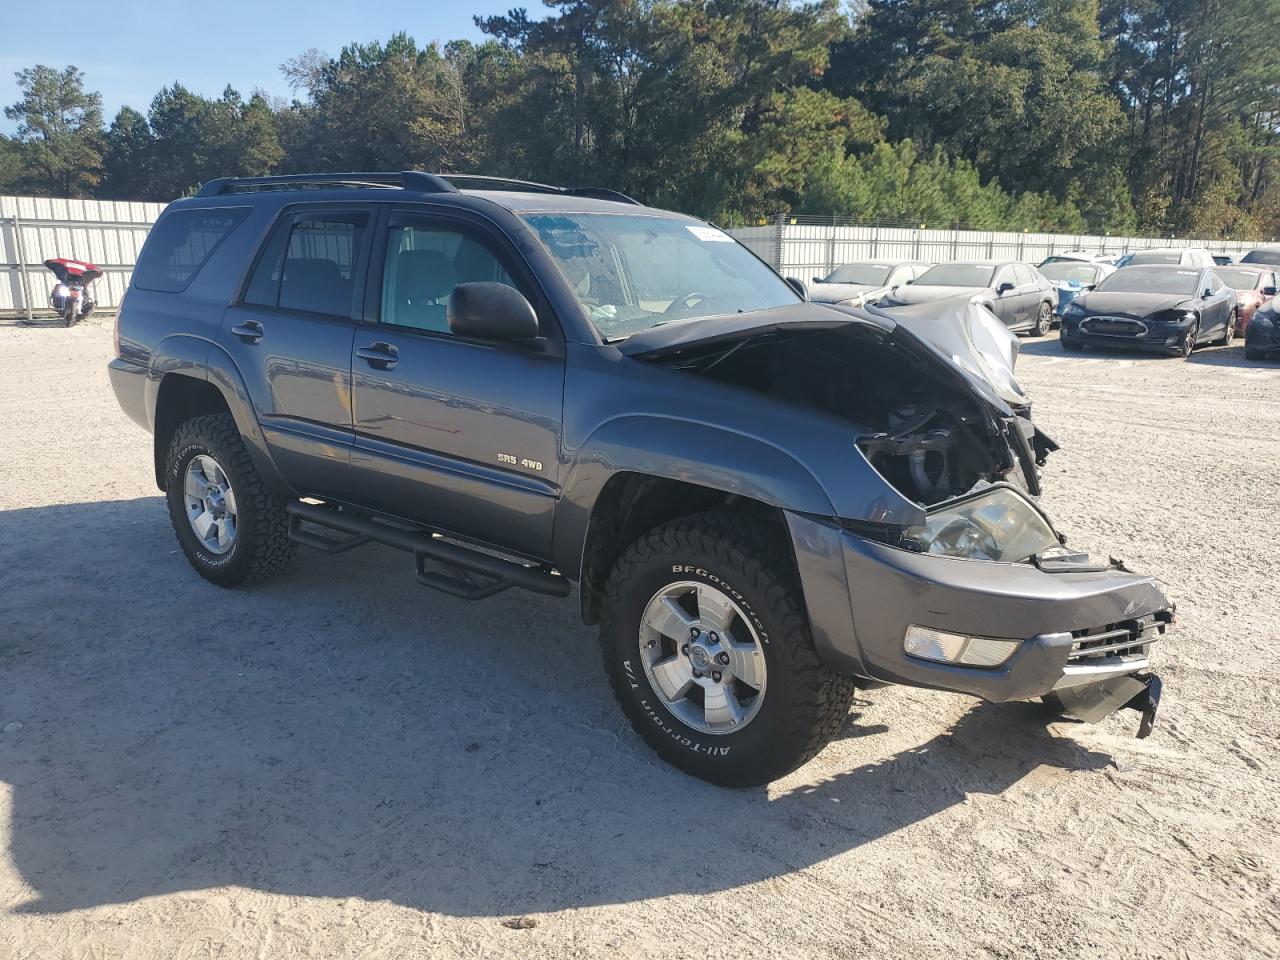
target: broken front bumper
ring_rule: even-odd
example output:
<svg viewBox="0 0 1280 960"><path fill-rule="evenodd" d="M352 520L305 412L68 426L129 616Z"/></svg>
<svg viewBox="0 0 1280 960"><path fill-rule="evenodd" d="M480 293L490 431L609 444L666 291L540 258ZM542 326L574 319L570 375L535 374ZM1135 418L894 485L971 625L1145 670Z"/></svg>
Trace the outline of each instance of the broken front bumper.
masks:
<svg viewBox="0 0 1280 960"><path fill-rule="evenodd" d="M962 692L993 701L1017 700L1082 689L1144 672L1149 667L1148 652L1172 621L1172 606L1152 578L1115 569L1079 572L1045 572L1030 564L961 559L911 552L859 537L830 522L789 513L788 518L815 644L830 668L880 681ZM1015 651L997 667L966 666L923 659L906 653L903 637L911 625L973 637L1016 641Z"/></svg>

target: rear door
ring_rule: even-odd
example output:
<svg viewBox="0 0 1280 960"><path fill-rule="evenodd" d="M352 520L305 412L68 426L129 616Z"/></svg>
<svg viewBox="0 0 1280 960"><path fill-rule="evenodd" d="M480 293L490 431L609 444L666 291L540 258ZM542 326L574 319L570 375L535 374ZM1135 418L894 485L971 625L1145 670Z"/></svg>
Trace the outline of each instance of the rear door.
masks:
<svg viewBox="0 0 1280 960"><path fill-rule="evenodd" d="M1204 281L1211 292L1208 301L1213 318L1213 330L1218 333L1224 333L1229 322L1234 297L1234 293L1214 271L1206 271Z"/></svg>
<svg viewBox="0 0 1280 960"><path fill-rule="evenodd" d="M364 277L367 268L371 211L363 206L314 204L287 208L268 235L235 303L227 309L219 339L243 376L274 459L286 480L303 494L342 498L347 492L348 467L352 439L350 358L356 317L363 305Z"/></svg>
<svg viewBox="0 0 1280 960"><path fill-rule="evenodd" d="M1018 283L1018 312L1019 316L1018 327L1029 327L1035 323L1038 310L1043 298L1041 280L1037 270L1026 264L1018 263L1013 266Z"/></svg>
<svg viewBox="0 0 1280 960"><path fill-rule="evenodd" d="M994 310L998 318L1008 327L1014 327L1018 325L1018 298L1017 279L1012 265L1007 264L998 268L995 272L992 285L997 295L993 298ZM1002 286L1009 284L1011 288L1000 292Z"/></svg>
<svg viewBox="0 0 1280 960"><path fill-rule="evenodd" d="M553 510L559 491L558 451L564 378L564 349L559 327L526 264L499 231L462 210L436 213L419 209L396 210L378 234L369 284L369 309L354 341L351 361L354 414L353 477L357 503L538 560L550 556ZM514 286L530 300L539 316L541 337L528 343L498 344L455 337L449 330L446 304L455 284L492 280Z"/></svg>

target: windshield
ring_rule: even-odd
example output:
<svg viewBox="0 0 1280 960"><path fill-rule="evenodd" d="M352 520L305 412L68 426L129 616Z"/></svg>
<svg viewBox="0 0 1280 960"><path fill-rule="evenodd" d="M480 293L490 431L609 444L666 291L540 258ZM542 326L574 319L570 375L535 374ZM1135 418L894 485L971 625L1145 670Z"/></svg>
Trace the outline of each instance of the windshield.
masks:
<svg viewBox="0 0 1280 960"><path fill-rule="evenodd" d="M947 263L932 267L915 281L915 286L942 286L985 287L990 285L994 270L994 266L981 264Z"/></svg>
<svg viewBox="0 0 1280 960"><path fill-rule="evenodd" d="M855 263L844 265L832 271L823 281L829 283L843 283L873 286L882 286L886 284L893 267L888 264Z"/></svg>
<svg viewBox="0 0 1280 960"><path fill-rule="evenodd" d="M616 341L666 322L762 310L801 302L799 296L786 282L725 233L705 224L649 215L541 213L524 217L556 264L602 338Z"/></svg>
<svg viewBox="0 0 1280 960"><path fill-rule="evenodd" d="M1086 264L1062 261L1043 265L1039 268L1041 273L1049 280L1057 282L1075 282L1085 285L1095 283L1098 271L1096 267Z"/></svg>
<svg viewBox="0 0 1280 960"><path fill-rule="evenodd" d="M1160 251L1156 252L1146 251L1140 251L1133 254L1129 262L1134 265L1145 264L1181 264L1183 254L1179 251Z"/></svg>
<svg viewBox="0 0 1280 960"><path fill-rule="evenodd" d="M1261 273L1256 270L1228 269L1218 269L1218 275L1228 287L1241 291L1253 290L1258 286Z"/></svg>
<svg viewBox="0 0 1280 960"><path fill-rule="evenodd" d="M1127 267L1104 279L1097 287L1098 291L1113 292L1156 293L1192 295L1196 292L1200 273L1195 270L1172 270L1155 268Z"/></svg>
<svg viewBox="0 0 1280 960"><path fill-rule="evenodd" d="M1271 265L1280 265L1280 249L1259 249L1251 251L1241 259L1241 263L1257 263Z"/></svg>

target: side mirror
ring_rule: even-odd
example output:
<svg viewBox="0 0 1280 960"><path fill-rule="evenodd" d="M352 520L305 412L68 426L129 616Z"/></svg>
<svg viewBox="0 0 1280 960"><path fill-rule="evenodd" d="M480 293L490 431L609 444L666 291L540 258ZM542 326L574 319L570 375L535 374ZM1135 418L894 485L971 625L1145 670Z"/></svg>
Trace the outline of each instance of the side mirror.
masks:
<svg viewBox="0 0 1280 960"><path fill-rule="evenodd" d="M808 301L808 291L803 281L793 277L788 277L784 280L803 300Z"/></svg>
<svg viewBox="0 0 1280 960"><path fill-rule="evenodd" d="M916 279L912 278L905 281L905 285L910 285L914 283Z"/></svg>
<svg viewBox="0 0 1280 960"><path fill-rule="evenodd" d="M997 294L1002 295L1009 291L1015 289L1015 285L1011 282L1006 281L1000 284L997 288Z"/></svg>
<svg viewBox="0 0 1280 960"><path fill-rule="evenodd" d="M1273 297L1277 295L1277 287L1273 286L1268 286L1263 288L1261 292L1264 297Z"/></svg>
<svg viewBox="0 0 1280 960"><path fill-rule="evenodd" d="M1211 288L1205 288L1202 293L1202 298L1208 298L1212 296L1213 292Z"/></svg>
<svg viewBox="0 0 1280 960"><path fill-rule="evenodd" d="M1097 285L1096 283L1092 284L1087 284L1082 288L1084 292L1092 291L1092 290L1096 289Z"/></svg>
<svg viewBox="0 0 1280 960"><path fill-rule="evenodd" d="M820 283L824 282L823 278L815 276L810 279L814 283Z"/></svg>
<svg viewBox="0 0 1280 960"><path fill-rule="evenodd" d="M519 291L509 285L494 281L459 283L448 297L447 318L451 332L462 337L503 342L537 338L539 332L537 316L531 304Z"/></svg>

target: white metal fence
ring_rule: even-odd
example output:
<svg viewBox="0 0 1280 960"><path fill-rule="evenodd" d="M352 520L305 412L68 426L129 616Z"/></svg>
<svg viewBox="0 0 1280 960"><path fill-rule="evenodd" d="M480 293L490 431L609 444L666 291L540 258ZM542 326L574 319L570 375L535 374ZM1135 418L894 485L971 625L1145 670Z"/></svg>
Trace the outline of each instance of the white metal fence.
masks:
<svg viewBox="0 0 1280 960"><path fill-rule="evenodd" d="M1224 241L959 230L814 221L810 218L780 216L769 224L727 230L785 275L807 281L847 262L882 259L916 259L928 262L986 259L1003 259L1037 263L1056 253L1077 248L1112 254L1159 246L1204 246L1214 253L1241 254L1262 241ZM0 196L0 315L32 315L46 310L53 277L43 266L43 260L58 257L91 261L105 271L92 290L96 301L104 309L114 308L122 298L144 239L165 205L158 203Z"/></svg>
<svg viewBox="0 0 1280 960"><path fill-rule="evenodd" d="M1237 255L1262 244L1262 241L1204 240L937 229L861 224L816 223L782 216L768 225L734 228L726 230L784 275L807 281L845 263L870 260L916 260L934 262L997 259L1036 264L1057 253L1078 249L1116 254L1152 247L1203 247L1214 253Z"/></svg>
<svg viewBox="0 0 1280 960"><path fill-rule="evenodd" d="M58 257L88 261L102 268L105 275L93 284L92 295L101 308L114 309L126 289L145 236L165 205L156 203L0 196L0 315L31 315L48 310L48 296L54 280L42 261Z"/></svg>

